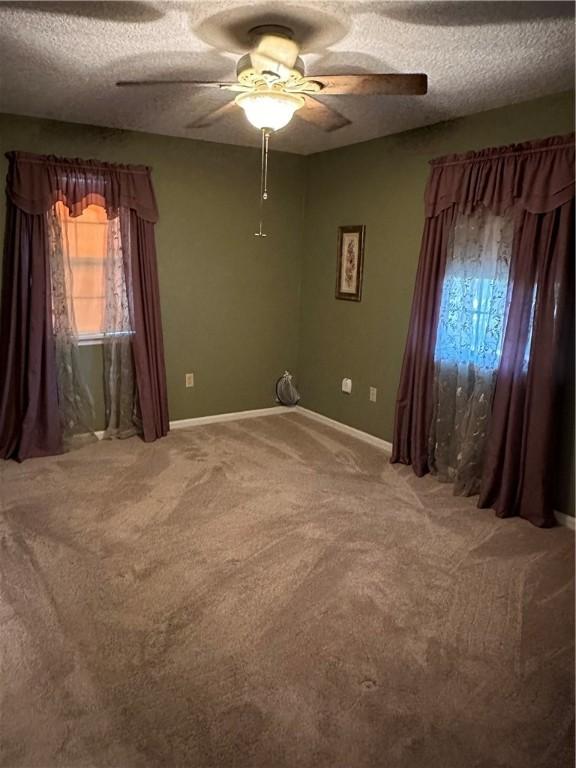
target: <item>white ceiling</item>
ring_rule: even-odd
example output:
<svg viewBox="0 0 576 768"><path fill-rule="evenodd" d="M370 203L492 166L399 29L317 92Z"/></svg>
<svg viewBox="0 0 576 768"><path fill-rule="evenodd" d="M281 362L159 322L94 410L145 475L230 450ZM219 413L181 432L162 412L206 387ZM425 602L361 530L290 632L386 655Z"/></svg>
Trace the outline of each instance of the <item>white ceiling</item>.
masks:
<svg viewBox="0 0 576 768"><path fill-rule="evenodd" d="M371 0L308 2L254 0L151 2L0 2L0 111L91 124L244 145L257 145L259 136L239 111L209 129L186 129L191 120L232 97L230 93L181 85L119 89L114 82L120 79L171 78L234 79L236 62L248 29L259 23L285 22L295 29L307 52L303 56L308 74L367 72L427 72L430 92L425 97L323 97L353 121L352 125L330 134L295 120L273 138L273 148L305 154L353 143L574 87L574 3L567 2L377 2Z"/></svg>

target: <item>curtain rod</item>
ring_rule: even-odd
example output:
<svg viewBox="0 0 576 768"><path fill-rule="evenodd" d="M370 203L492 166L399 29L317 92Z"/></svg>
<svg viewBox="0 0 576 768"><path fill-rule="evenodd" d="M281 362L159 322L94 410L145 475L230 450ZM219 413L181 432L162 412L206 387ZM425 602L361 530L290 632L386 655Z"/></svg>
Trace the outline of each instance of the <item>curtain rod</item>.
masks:
<svg viewBox="0 0 576 768"><path fill-rule="evenodd" d="M64 158L52 160L48 157L40 159L32 157L21 156L18 152L13 153L9 152L4 155L8 158L15 153L17 162L24 162L45 165L58 165L69 166L73 168L80 168L88 170L103 170L127 173L137 173L146 174L153 169L148 166L134 166L122 167L120 164L108 163L88 165L86 161L78 163L72 159Z"/></svg>
<svg viewBox="0 0 576 768"><path fill-rule="evenodd" d="M429 161L430 165L438 166L440 167L485 161L490 159L494 160L506 157L545 152L570 147L574 148L574 142L563 143L565 144L552 145L547 147L543 147L507 152L498 154L496 149L494 155L487 155L479 157L467 158L464 155L461 160L446 161L444 163L441 158Z"/></svg>

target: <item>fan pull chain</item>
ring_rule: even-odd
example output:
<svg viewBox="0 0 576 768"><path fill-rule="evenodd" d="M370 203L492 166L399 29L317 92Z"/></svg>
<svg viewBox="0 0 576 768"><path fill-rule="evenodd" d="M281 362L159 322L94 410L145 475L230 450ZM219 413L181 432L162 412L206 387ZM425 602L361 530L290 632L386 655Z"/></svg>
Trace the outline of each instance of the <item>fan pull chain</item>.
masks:
<svg viewBox="0 0 576 768"><path fill-rule="evenodd" d="M268 184L268 164L270 131L264 127L261 132L262 137L261 152L261 171L260 202L259 231L253 234L257 237L267 237L267 235L263 230L264 204L268 197L267 182Z"/></svg>

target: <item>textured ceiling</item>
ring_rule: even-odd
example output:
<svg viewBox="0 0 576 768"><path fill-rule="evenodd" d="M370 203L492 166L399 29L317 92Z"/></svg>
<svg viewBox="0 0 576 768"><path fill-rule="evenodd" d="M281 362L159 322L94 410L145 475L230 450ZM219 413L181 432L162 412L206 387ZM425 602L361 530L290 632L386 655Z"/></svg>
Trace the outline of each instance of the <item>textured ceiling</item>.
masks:
<svg viewBox="0 0 576 768"><path fill-rule="evenodd" d="M115 80L178 77L233 80L238 54L245 50L246 30L259 23L282 22L292 25L302 43L307 73L427 72L430 92L425 97L323 97L354 122L350 126L329 134L296 120L272 138L276 149L306 154L353 143L574 87L574 3L565 2L375 2L371 0L320 2L213 2L4 2L0 2L0 111L235 144L254 145L260 140L257 131L249 126L240 111L208 129L186 129L192 119L232 98L230 93L181 85L119 89Z"/></svg>

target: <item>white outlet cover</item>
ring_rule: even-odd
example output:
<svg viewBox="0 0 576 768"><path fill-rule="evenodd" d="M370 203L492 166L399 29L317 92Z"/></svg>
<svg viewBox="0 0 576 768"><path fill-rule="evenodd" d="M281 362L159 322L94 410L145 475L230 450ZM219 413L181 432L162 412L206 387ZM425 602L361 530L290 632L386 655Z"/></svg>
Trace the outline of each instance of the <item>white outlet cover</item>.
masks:
<svg viewBox="0 0 576 768"><path fill-rule="evenodd" d="M194 385L194 374L192 373L187 373L185 376L185 384L187 388L195 386Z"/></svg>
<svg viewBox="0 0 576 768"><path fill-rule="evenodd" d="M352 380L349 378L344 378L342 381L342 392L350 394L352 390Z"/></svg>

